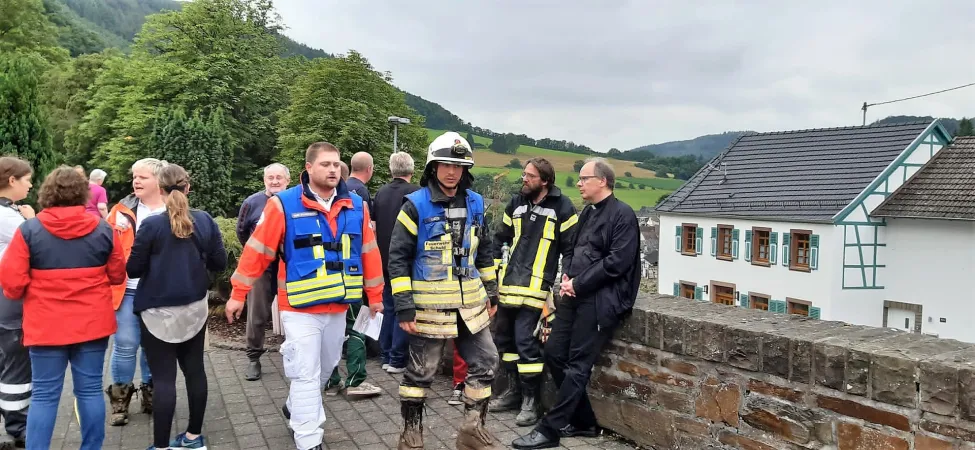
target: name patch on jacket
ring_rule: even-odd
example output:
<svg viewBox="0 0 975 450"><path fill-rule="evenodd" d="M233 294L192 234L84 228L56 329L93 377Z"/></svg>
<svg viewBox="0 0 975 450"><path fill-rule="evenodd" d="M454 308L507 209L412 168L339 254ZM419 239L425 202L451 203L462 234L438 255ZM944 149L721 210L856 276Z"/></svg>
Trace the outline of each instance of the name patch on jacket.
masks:
<svg viewBox="0 0 975 450"><path fill-rule="evenodd" d="M442 251L451 249L452 242L450 241L428 241L423 244L426 251Z"/></svg>
<svg viewBox="0 0 975 450"><path fill-rule="evenodd" d="M308 211L304 212L300 212L291 214L291 218L295 219L307 217L316 217L319 213L315 211Z"/></svg>

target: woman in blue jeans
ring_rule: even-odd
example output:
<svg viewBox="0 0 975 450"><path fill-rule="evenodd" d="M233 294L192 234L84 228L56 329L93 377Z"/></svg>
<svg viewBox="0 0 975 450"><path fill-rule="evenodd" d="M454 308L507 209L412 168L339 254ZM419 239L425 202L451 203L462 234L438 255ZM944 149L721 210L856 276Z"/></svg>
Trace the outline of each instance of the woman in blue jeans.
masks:
<svg viewBox="0 0 975 450"><path fill-rule="evenodd" d="M105 388L113 409L109 422L112 426L120 426L129 423L129 403L137 388L133 382L136 370L137 360L141 374L141 384L138 389L141 399L141 412L152 414L153 382L144 350L139 352L142 343L139 319L133 309L135 293L140 279L127 279L124 285L113 288L113 299L115 303L118 328L113 345L110 364L112 384ZM146 158L135 162L131 168L133 193L119 201L105 219L114 229L128 259L138 229L146 218L166 211L165 201L160 192L158 179L167 163L153 158Z"/></svg>
<svg viewBox="0 0 975 450"><path fill-rule="evenodd" d="M123 283L125 279L125 262L121 247L116 240L111 226L85 211L88 195L88 181L72 168L62 167L49 174L40 188L39 202L44 210L18 228L0 261L0 281L6 301L23 301L24 344L29 350L32 372L33 393L27 419L26 448L32 450L48 450L50 446L67 367L70 362L82 438L80 450L101 449L105 436L105 403L101 396L102 372L108 339L117 329L110 285Z"/></svg>

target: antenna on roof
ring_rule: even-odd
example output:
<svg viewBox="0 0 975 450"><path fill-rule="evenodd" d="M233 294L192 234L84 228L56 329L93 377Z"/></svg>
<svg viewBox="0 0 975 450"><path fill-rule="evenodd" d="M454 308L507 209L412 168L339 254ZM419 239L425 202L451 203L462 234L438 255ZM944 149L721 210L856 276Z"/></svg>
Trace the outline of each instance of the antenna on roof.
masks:
<svg viewBox="0 0 975 450"><path fill-rule="evenodd" d="M875 103L869 104L866 102L864 102L862 107L863 115L863 124L865 127L866 115L868 106L874 106L898 102L908 100L924 97L937 94L959 89L971 86L975 86L975 82L963 85L959 86L925 94L908 97L889 101Z"/></svg>
<svg viewBox="0 0 975 450"><path fill-rule="evenodd" d="M724 161L720 163L720 169L716 167L709 162L708 161L707 165L710 171L716 170L721 170L722 174L722 177L718 184L724 184L727 180L727 165Z"/></svg>

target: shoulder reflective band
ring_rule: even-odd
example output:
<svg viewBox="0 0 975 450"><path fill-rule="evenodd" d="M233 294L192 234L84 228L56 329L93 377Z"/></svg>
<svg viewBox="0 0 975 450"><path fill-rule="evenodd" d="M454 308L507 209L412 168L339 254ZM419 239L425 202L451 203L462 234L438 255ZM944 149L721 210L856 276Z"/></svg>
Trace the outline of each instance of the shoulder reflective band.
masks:
<svg viewBox="0 0 975 450"><path fill-rule="evenodd" d="M408 215L405 211L401 210L398 215L397 219L400 223L404 225L409 232L415 236L417 235L417 225Z"/></svg>

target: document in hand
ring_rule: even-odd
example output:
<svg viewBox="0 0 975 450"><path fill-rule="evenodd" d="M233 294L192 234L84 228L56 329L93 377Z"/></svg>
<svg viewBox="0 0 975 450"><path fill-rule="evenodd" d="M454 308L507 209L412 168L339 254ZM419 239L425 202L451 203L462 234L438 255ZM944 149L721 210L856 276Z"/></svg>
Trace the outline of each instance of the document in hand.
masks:
<svg viewBox="0 0 975 450"><path fill-rule="evenodd" d="M379 339L383 318L383 314L378 312L374 318L370 317L370 310L366 307L361 307L353 327L354 331L364 334L370 338L378 340Z"/></svg>

